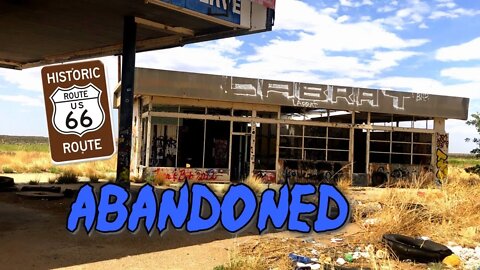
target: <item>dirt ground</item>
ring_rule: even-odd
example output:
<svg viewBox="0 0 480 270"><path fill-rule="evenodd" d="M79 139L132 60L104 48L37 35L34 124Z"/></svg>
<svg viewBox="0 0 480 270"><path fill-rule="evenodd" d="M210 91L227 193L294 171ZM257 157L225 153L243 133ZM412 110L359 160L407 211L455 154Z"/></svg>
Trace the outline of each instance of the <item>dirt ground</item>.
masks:
<svg viewBox="0 0 480 270"><path fill-rule="evenodd" d="M73 235L65 229L67 215L72 199L64 199L48 201L27 199L18 196L13 192L0 192L0 268L5 265L9 269L143 269L212 269L216 266L226 263L235 250L242 244L264 242L268 239L302 239L313 236L328 243L332 237L340 237L357 232L359 228L354 224L350 224L338 231L317 235L309 235L286 232L269 233L259 236L254 227L245 230L239 235L233 235L221 229L217 229L209 232L191 235L187 232L171 229L161 236L155 232L150 236L144 231L134 234L127 232L111 235L102 235L98 233L92 233L89 237L83 230ZM285 250L286 255L291 251Z"/></svg>

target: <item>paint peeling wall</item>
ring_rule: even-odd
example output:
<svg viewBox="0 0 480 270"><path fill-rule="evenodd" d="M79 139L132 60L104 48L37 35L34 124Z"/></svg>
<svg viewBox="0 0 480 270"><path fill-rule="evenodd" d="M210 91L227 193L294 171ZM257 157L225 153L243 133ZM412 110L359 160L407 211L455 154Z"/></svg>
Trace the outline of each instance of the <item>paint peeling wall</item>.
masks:
<svg viewBox="0 0 480 270"><path fill-rule="evenodd" d="M163 96L236 102L255 104L268 104L286 106L370 112L389 113L409 115L421 115L425 117L435 117L450 118L466 120L468 116L468 109L469 99L465 98L431 95L416 93L330 85L247 78L170 71L140 68L136 68L135 79L135 85L136 93L142 95ZM438 104L449 104L440 110Z"/></svg>
<svg viewBox="0 0 480 270"><path fill-rule="evenodd" d="M449 135L446 133L436 133L436 164L435 162L436 170L436 178L439 183L443 183L447 178L448 172L448 155Z"/></svg>

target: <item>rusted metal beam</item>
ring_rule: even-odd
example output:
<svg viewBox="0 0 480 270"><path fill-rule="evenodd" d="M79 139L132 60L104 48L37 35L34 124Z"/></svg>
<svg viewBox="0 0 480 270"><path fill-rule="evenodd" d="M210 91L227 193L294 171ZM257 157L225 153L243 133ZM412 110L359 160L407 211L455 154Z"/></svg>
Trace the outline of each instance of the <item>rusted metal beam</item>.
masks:
<svg viewBox="0 0 480 270"><path fill-rule="evenodd" d="M139 27L140 26L171 34L183 36L188 36L193 37L195 34L193 30L187 28L181 27L174 27L170 26L160 23L145 19L137 17L135 17L135 21Z"/></svg>

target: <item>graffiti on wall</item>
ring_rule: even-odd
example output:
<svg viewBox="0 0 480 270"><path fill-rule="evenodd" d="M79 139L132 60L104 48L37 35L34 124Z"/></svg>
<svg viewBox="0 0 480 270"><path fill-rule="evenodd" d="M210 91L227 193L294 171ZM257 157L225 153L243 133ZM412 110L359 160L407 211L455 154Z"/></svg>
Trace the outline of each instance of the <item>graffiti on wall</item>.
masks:
<svg viewBox="0 0 480 270"><path fill-rule="evenodd" d="M436 177L437 179L440 183L446 180L448 172L448 152L449 138L448 134L444 134L436 133L436 141L437 145L436 156Z"/></svg>
<svg viewBox="0 0 480 270"><path fill-rule="evenodd" d="M151 166L171 166L175 164L176 155L177 151L177 142L175 138L164 136L158 136L152 140L151 158L150 162Z"/></svg>
<svg viewBox="0 0 480 270"><path fill-rule="evenodd" d="M439 148L438 148L436 153L437 159L436 163L437 171L436 176L438 180L443 181L446 179L448 172L448 155L443 151Z"/></svg>
<svg viewBox="0 0 480 270"><path fill-rule="evenodd" d="M384 186L388 184L393 184L399 182L400 180L415 181L420 181L424 184L428 184L433 182L433 168L429 165L421 165L399 164L375 163L371 163L370 168L371 182L372 186Z"/></svg>
<svg viewBox="0 0 480 270"><path fill-rule="evenodd" d="M437 133L437 148L443 149L448 148L449 140L448 134L441 134Z"/></svg>
<svg viewBox="0 0 480 270"><path fill-rule="evenodd" d="M342 176L346 174L348 175L348 172L344 171L348 166L344 167L345 163L335 162L329 162L321 161L323 162L303 161L282 161L281 164L281 177L280 182L295 183L312 183L316 184L321 183L335 183Z"/></svg>
<svg viewBox="0 0 480 270"><path fill-rule="evenodd" d="M186 168L164 167L153 167L149 168L151 173L156 177L160 177L168 181L177 182L182 182L186 180L197 181L207 181L226 182L230 181L228 170L224 169L197 168Z"/></svg>
<svg viewBox="0 0 480 270"><path fill-rule="evenodd" d="M276 173L275 171L261 170L255 170L254 173L254 175L258 178L263 179L261 180L265 183L275 183L276 181Z"/></svg>

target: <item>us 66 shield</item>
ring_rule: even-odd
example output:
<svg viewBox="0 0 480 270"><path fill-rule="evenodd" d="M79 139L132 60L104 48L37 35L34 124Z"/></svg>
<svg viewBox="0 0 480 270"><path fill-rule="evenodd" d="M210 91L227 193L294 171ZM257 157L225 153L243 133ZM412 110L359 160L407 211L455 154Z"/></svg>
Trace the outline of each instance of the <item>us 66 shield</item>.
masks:
<svg viewBox="0 0 480 270"><path fill-rule="evenodd" d="M42 71L42 77L51 153L53 162L59 164L109 158L115 151L109 99L104 66L99 60L86 62L44 67Z"/></svg>

